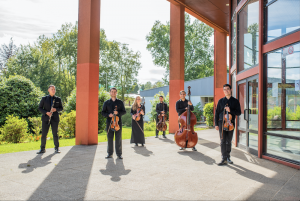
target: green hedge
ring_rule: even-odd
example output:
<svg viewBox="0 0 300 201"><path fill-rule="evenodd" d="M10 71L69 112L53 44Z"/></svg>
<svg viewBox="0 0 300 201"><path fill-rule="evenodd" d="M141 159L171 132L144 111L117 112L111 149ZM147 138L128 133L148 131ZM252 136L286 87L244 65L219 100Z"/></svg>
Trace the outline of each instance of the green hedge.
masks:
<svg viewBox="0 0 300 201"><path fill-rule="evenodd" d="M43 95L43 93L39 88L34 85L32 81L22 76L11 76L7 79L3 79L0 83L0 126L4 125L7 116L12 115L17 116L21 118L28 119L28 117L35 117L41 115L38 109L38 105Z"/></svg>
<svg viewBox="0 0 300 201"><path fill-rule="evenodd" d="M203 113L206 118L206 122L204 122L208 125L206 126L212 127L213 125L214 114L213 112L214 104L213 102L211 103L207 103L204 107L203 111L205 112Z"/></svg>
<svg viewBox="0 0 300 201"><path fill-rule="evenodd" d="M10 116L6 117L6 121L4 125L0 130L0 140L1 142L16 143L24 142L28 137L28 124L26 120L13 115L8 115Z"/></svg>

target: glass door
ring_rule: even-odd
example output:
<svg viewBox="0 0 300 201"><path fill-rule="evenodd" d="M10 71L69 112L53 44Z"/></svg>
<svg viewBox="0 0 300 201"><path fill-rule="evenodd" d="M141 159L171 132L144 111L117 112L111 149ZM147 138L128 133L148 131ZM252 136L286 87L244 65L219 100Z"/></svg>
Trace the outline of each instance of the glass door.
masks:
<svg viewBox="0 0 300 201"><path fill-rule="evenodd" d="M257 156L258 150L258 77L257 75L238 82L238 99L240 103L241 107L241 114L238 119L238 147L239 147Z"/></svg>

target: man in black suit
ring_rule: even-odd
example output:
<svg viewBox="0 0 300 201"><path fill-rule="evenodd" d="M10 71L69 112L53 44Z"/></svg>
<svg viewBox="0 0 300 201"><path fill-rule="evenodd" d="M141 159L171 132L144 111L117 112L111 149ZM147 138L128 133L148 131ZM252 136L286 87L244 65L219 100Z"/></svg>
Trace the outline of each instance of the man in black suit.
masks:
<svg viewBox="0 0 300 201"><path fill-rule="evenodd" d="M41 145L41 149L36 153L38 154L45 153L45 149L47 133L48 133L50 125L51 125L54 143L55 147L55 151L56 153L60 153L59 147L58 134L59 115L58 112L63 110L62 103L60 97L55 96L56 90L54 85L50 85L48 88L49 95L48 96L44 96L40 102L39 107L39 111L43 114L42 117L42 130ZM49 118L51 118L50 120L49 122Z"/></svg>
<svg viewBox="0 0 300 201"><path fill-rule="evenodd" d="M114 134L115 136L115 148L118 159L123 159L122 154L122 121L121 116L125 114L126 114L126 112L124 104L120 99L117 99L117 89L114 87L110 89L110 94L111 98L108 100L104 102L102 110L102 115L107 118L106 125L106 130L107 134L108 144L107 150L108 154L105 158L107 159L112 158L113 154L113 144ZM118 116L119 117L119 121L118 123L120 127L120 130L116 131L110 128L111 122L114 115ZM115 110L116 105L117 109Z"/></svg>

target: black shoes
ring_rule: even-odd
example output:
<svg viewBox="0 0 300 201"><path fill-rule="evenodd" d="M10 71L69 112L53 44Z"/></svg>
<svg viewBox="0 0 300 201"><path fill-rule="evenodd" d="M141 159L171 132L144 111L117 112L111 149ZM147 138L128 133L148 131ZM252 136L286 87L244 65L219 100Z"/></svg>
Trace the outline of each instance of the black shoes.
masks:
<svg viewBox="0 0 300 201"><path fill-rule="evenodd" d="M44 149L42 150L41 148L37 153L37 154L41 154L46 152L46 150Z"/></svg>
<svg viewBox="0 0 300 201"><path fill-rule="evenodd" d="M197 151L197 150L194 146L192 149L193 151Z"/></svg>
<svg viewBox="0 0 300 201"><path fill-rule="evenodd" d="M104 158L107 159L112 158L112 155L108 155Z"/></svg>
<svg viewBox="0 0 300 201"><path fill-rule="evenodd" d="M186 149L181 147L179 150L184 150Z"/></svg>
<svg viewBox="0 0 300 201"><path fill-rule="evenodd" d="M122 155L117 156L118 158L119 159L123 159Z"/></svg>
<svg viewBox="0 0 300 201"><path fill-rule="evenodd" d="M223 159L222 159L220 163L216 164L219 166L227 164L227 160Z"/></svg>
<svg viewBox="0 0 300 201"><path fill-rule="evenodd" d="M61 151L57 148L55 148L55 153L61 153Z"/></svg>
<svg viewBox="0 0 300 201"><path fill-rule="evenodd" d="M155 138L158 138L158 136L157 134Z"/></svg>
<svg viewBox="0 0 300 201"><path fill-rule="evenodd" d="M144 144L142 144L140 145L144 147Z"/></svg>
<svg viewBox="0 0 300 201"><path fill-rule="evenodd" d="M227 161L229 164L233 164L234 163L230 160L230 156L229 158L228 156Z"/></svg>
<svg viewBox="0 0 300 201"><path fill-rule="evenodd" d="M163 134L163 138L166 138L165 134L164 136Z"/></svg>
<svg viewBox="0 0 300 201"><path fill-rule="evenodd" d="M138 146L137 142L136 144L135 142L135 146Z"/></svg>

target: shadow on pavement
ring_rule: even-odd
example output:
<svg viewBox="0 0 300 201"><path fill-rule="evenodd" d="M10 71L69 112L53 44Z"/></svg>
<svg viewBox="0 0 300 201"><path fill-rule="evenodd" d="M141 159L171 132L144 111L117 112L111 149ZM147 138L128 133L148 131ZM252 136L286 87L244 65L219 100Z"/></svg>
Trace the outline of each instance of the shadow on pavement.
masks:
<svg viewBox="0 0 300 201"><path fill-rule="evenodd" d="M135 147L131 147L135 150L135 153L145 156L146 157L150 157L148 156L153 155L153 152L148 150L144 145L144 147L142 146L136 147L138 146L133 146Z"/></svg>
<svg viewBox="0 0 300 201"><path fill-rule="evenodd" d="M125 167L123 163L123 160L117 159L116 158L116 163L115 163L113 158L109 158L111 159L107 159L106 169L101 169L100 171L103 175L107 175L111 176L111 180L115 182L119 182L121 180L121 176L123 175L127 175L132 171L130 170L125 170Z"/></svg>
<svg viewBox="0 0 300 201"><path fill-rule="evenodd" d="M78 145L71 148L68 152L59 162L46 178L40 185L33 193L28 200L65 200L71 198L75 200L82 199L84 198L92 168L97 146L82 146Z"/></svg>
<svg viewBox="0 0 300 201"><path fill-rule="evenodd" d="M38 168L47 166L47 165L51 164L51 158L56 154L54 153L53 153L49 155L43 158L42 159L43 154L37 154L36 157L30 160L26 163L21 163L18 168L21 169L25 169L21 172L24 173L29 173L33 171Z"/></svg>

